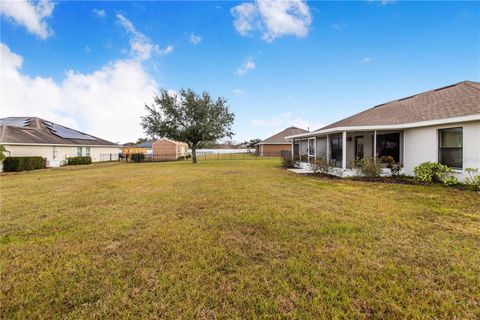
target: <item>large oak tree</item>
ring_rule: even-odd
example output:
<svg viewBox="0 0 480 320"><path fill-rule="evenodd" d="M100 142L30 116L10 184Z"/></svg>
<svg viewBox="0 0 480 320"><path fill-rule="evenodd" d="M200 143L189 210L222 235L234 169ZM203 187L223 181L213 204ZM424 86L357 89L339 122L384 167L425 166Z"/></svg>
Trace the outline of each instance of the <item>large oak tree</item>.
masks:
<svg viewBox="0 0 480 320"><path fill-rule="evenodd" d="M192 151L192 162L197 163L196 151L200 143L213 142L225 137L231 137L233 134L232 127L234 120L234 114L230 112L226 99L219 97L214 101L206 91L199 95L190 89L180 90L178 94L172 94L162 88L159 95L154 97L154 102L151 106L145 105L147 111L147 115L142 117L141 124L146 134L153 138L158 138L163 137L174 140L187 143Z"/></svg>

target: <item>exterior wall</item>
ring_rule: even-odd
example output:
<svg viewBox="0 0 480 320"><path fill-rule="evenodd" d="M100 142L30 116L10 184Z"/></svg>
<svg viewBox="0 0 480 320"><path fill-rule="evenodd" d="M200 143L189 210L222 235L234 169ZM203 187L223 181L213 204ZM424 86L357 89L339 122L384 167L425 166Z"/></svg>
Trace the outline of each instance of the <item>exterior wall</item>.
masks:
<svg viewBox="0 0 480 320"><path fill-rule="evenodd" d="M260 155L263 156L273 156L280 155L282 151L286 151L291 152L292 148L292 144L262 144L260 149Z"/></svg>
<svg viewBox="0 0 480 320"><path fill-rule="evenodd" d="M77 156L77 146L54 146L32 145L10 145L6 144L5 147L8 152L4 153L8 156L40 156L47 159L47 165L51 165L54 160L59 161L59 165L66 164L67 157L73 157ZM90 146L90 154L93 162L104 161L109 160L109 154L112 154L112 160L118 160L119 147L104 146L106 147ZM86 146L82 146L82 156L86 156ZM55 157L54 154L54 149L55 151Z"/></svg>
<svg viewBox="0 0 480 320"><path fill-rule="evenodd" d="M408 129L404 130L404 172L408 175L414 175L414 167L424 162L429 161L438 162L438 130L444 128L463 127L463 169L468 168L476 168L480 169L480 121L473 122L468 122L436 126ZM460 181L464 181L465 175L463 170L456 170L456 176Z"/></svg>

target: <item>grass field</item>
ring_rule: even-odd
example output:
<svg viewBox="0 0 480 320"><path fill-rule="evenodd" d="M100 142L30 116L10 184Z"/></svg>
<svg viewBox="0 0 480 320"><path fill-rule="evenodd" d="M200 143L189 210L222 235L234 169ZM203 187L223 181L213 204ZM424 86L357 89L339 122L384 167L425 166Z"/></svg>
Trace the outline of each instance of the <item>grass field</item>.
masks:
<svg viewBox="0 0 480 320"><path fill-rule="evenodd" d="M478 319L480 311L480 197L478 193L454 190L438 186L432 187L329 180L300 176L280 169L276 160L206 161L193 165L187 162L98 165L6 175L1 177L1 318L110 318L182 318L186 319L241 318L295 318L299 319L364 318L391 319L411 318Z"/></svg>

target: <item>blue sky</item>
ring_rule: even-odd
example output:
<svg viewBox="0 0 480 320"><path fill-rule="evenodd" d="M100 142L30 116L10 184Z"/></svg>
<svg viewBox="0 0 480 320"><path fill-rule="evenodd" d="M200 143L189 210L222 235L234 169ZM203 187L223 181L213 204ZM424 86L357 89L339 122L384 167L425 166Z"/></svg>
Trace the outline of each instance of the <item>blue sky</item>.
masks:
<svg viewBox="0 0 480 320"><path fill-rule="evenodd" d="M214 96L225 96L236 115L234 139L264 138L290 125L317 128L380 103L465 80L480 81L480 2L408 2L404 1L298 2L50 2L45 0L38 2L1 2L2 81L1 92L1 116L23 115L39 116L74 127L113 141L124 142L142 137L139 117L144 113L143 104L150 103L157 88L173 90L190 87L197 91L208 91Z"/></svg>

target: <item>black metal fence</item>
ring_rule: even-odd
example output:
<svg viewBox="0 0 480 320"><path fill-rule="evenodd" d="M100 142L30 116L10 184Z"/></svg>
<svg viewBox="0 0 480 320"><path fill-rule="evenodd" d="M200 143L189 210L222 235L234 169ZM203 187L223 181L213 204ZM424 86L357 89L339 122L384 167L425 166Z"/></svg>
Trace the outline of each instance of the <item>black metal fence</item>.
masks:
<svg viewBox="0 0 480 320"><path fill-rule="evenodd" d="M105 162L131 162L135 163L152 162L157 162L176 161L187 160L191 161L191 154L184 155L172 154L131 154L127 155L117 154L100 154L100 161ZM278 152L263 153L261 156L254 153L238 152L240 153L231 152L227 153L217 152L197 152L197 161L218 160L257 160L287 157L291 157L291 152L287 151L282 151Z"/></svg>

